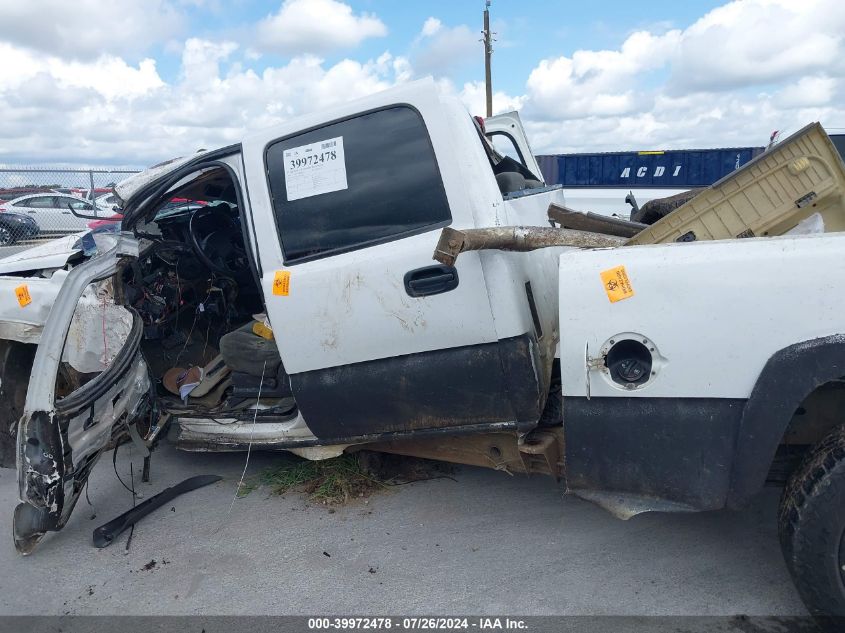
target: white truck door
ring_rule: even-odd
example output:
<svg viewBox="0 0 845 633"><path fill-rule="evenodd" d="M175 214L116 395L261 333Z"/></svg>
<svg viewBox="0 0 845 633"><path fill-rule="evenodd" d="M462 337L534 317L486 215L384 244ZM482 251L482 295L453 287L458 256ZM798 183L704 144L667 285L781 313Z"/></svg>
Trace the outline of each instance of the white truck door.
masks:
<svg viewBox="0 0 845 633"><path fill-rule="evenodd" d="M540 182L545 182L542 173L531 149L519 116L518 112L514 111L505 113L484 119L484 129L486 135L498 152L520 162L535 175Z"/></svg>
<svg viewBox="0 0 845 633"><path fill-rule="evenodd" d="M527 362L515 363L530 373L530 353L524 340L498 341L479 254L462 257L455 267L441 266L431 259L442 226L470 227L474 224L452 139L432 82L418 82L345 107L309 125L301 122L244 141L244 156L268 313L296 401L309 428L320 438L338 438L491 423L510 423L522 416L512 403L507 382L534 377L509 374L509 363L518 356Z"/></svg>

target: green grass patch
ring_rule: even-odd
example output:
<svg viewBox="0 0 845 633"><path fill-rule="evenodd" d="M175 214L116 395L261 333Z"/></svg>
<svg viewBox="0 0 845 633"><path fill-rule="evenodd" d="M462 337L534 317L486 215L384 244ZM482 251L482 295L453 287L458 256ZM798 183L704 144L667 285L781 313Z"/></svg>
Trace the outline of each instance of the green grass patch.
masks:
<svg viewBox="0 0 845 633"><path fill-rule="evenodd" d="M267 487L272 495L281 495L293 491L303 491L309 500L326 505L344 504L356 498L365 497L380 489L384 488L387 484L363 471L356 455L343 455L336 458L317 461L287 461L280 465L266 469L254 479L246 481L239 492L239 496L245 496L259 487Z"/></svg>

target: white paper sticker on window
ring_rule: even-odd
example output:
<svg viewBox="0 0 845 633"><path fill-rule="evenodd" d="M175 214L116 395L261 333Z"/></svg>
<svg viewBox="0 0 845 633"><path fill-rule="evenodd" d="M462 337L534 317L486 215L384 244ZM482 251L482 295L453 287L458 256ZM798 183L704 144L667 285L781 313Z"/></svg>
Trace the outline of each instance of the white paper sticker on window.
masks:
<svg viewBox="0 0 845 633"><path fill-rule="evenodd" d="M287 200L292 201L317 195L347 189L348 187L342 136L285 150L283 154Z"/></svg>

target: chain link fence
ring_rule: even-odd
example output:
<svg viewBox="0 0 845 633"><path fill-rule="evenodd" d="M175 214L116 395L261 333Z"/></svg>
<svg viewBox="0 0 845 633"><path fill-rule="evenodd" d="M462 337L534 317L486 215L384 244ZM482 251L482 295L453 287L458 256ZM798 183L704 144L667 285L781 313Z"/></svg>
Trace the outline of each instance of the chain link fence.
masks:
<svg viewBox="0 0 845 633"><path fill-rule="evenodd" d="M116 223L120 218L119 200L114 196L114 185L139 170L135 169L70 169L27 167L0 168L0 258L54 238ZM82 218L75 215L74 211L82 215L96 217Z"/></svg>

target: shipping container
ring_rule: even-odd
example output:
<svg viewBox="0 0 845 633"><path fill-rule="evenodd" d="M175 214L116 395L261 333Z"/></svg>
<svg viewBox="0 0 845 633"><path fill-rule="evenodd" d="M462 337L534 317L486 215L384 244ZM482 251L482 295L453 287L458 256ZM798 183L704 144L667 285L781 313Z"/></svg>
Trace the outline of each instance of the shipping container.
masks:
<svg viewBox="0 0 845 633"><path fill-rule="evenodd" d="M596 153L545 155L536 156L547 184L562 184L566 188L582 187L667 188L679 190L708 186L745 164L765 150L762 146L738 148Z"/></svg>

